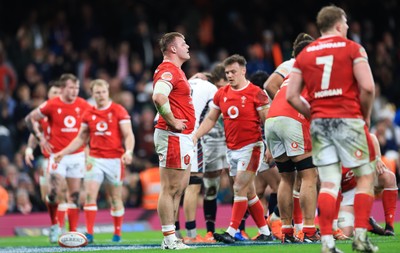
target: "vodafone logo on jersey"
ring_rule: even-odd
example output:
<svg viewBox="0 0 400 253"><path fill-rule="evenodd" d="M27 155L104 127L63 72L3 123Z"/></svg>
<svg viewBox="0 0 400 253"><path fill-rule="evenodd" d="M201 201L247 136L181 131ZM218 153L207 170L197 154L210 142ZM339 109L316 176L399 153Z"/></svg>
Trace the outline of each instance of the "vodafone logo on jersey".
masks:
<svg viewBox="0 0 400 253"><path fill-rule="evenodd" d="M102 132L103 132L108 129L108 124L105 122L98 122L96 125L96 130Z"/></svg>
<svg viewBox="0 0 400 253"><path fill-rule="evenodd" d="M64 132L77 132L78 130L79 129L75 127L76 123L76 121L75 117L69 115L64 118L64 124L65 128L62 128L61 131Z"/></svg>
<svg viewBox="0 0 400 253"><path fill-rule="evenodd" d="M111 133L110 131L106 131L108 130L108 126L107 122L103 121L101 121L96 124L96 130L95 135L109 135L110 137Z"/></svg>
<svg viewBox="0 0 400 253"><path fill-rule="evenodd" d="M236 106L232 106L228 108L227 113L230 118L233 119L237 118L239 115L239 110Z"/></svg>

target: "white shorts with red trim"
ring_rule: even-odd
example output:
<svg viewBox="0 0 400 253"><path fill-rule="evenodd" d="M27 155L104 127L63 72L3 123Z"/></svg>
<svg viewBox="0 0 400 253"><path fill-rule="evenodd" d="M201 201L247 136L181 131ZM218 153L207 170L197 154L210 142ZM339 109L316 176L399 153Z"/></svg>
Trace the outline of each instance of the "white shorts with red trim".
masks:
<svg viewBox="0 0 400 253"><path fill-rule="evenodd" d="M305 125L298 121L289 117L280 116L278 117L268 118L265 122L265 136L267 144L273 158L276 158L280 156L285 153L290 157L295 156L301 155L311 151L311 139L309 125Z"/></svg>
<svg viewBox="0 0 400 253"><path fill-rule="evenodd" d="M236 176L238 171L251 171L255 173L259 170L262 161L264 156L264 145L262 141L258 141L260 142L253 143L245 146L237 150L232 150L228 149L227 154L227 159L230 167L229 172L230 176Z"/></svg>
<svg viewBox="0 0 400 253"><path fill-rule="evenodd" d="M83 151L78 153L67 155L65 155L60 162L61 163L56 164L54 161L54 154L51 154L49 160L48 166L48 170L50 174L54 174L56 173L61 175L62 177L67 178L82 178L84 177L85 167L85 154Z"/></svg>
<svg viewBox="0 0 400 253"><path fill-rule="evenodd" d="M192 140L192 134L186 134L176 133L155 128L154 136L155 150L159 157L159 166L162 167L167 168L182 169L186 170L192 163L198 161L193 161L195 151L195 147Z"/></svg>
<svg viewBox="0 0 400 253"><path fill-rule="evenodd" d="M122 185L124 177L124 166L120 158L97 158L88 156L86 163L85 181L95 181L101 184L104 180L111 185L118 186Z"/></svg>
<svg viewBox="0 0 400 253"><path fill-rule="evenodd" d="M316 166L323 166L335 163L341 162L344 167L352 168L367 164L375 160L375 154L373 144L369 134L368 129L363 119L349 118L318 118L312 120L311 127L313 162Z"/></svg>

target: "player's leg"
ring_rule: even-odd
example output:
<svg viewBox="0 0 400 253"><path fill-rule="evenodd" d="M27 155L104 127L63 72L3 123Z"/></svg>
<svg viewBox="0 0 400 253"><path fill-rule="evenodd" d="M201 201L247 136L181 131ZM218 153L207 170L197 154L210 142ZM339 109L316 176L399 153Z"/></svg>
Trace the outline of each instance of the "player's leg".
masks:
<svg viewBox="0 0 400 253"><path fill-rule="evenodd" d="M268 215L272 214L274 210L277 205L277 196L280 180L280 175L278 169L276 165L275 165L271 167L264 173L262 173L263 180L267 181L266 182L266 185L264 189L265 191L266 186L269 185L271 189L271 193L268 200Z"/></svg>
<svg viewBox="0 0 400 253"><path fill-rule="evenodd" d="M185 223L186 233L187 237L184 240L185 243L198 243L203 242L202 238L197 235L196 222L196 214L198 201L198 197L200 193L202 182L202 173L192 172L189 180L189 184L185 190L184 198L183 202L183 206L185 217Z"/></svg>
<svg viewBox="0 0 400 253"><path fill-rule="evenodd" d="M166 244L170 244L174 243L177 239L175 233L175 227L174 225L179 206L179 203L185 187L183 187L184 182L188 184L190 172L190 168L185 170L160 167L160 180L161 186L157 209L159 217L161 222L163 235L164 235L164 241Z"/></svg>
<svg viewBox="0 0 400 253"><path fill-rule="evenodd" d="M349 205L345 204L340 206L339 217L338 227L342 230L343 234L347 237L351 237L353 236L354 226L354 209L353 205ZM353 197L354 199L354 194Z"/></svg>
<svg viewBox="0 0 400 253"><path fill-rule="evenodd" d="M306 154L295 157L291 160L294 160L297 171L301 179L300 202L304 220L304 225L302 230L304 235L303 242L317 242L321 239L315 227L315 213L317 205L317 178L318 176L316 168L312 162L311 153L306 153Z"/></svg>
<svg viewBox="0 0 400 253"><path fill-rule="evenodd" d="M91 242L92 244L94 237L94 228L95 220L98 208L97 205L97 198L98 194L101 184L102 183L92 179L86 179L85 177L84 183L84 187L86 192L86 196L84 206L83 208L85 216L86 230L86 236L90 244Z"/></svg>
<svg viewBox="0 0 400 253"><path fill-rule="evenodd" d="M385 224L386 222L385 231L385 235L394 236L394 219L396 210L398 191L395 174L389 170L385 169L383 173L378 175L378 183L381 188L383 188L382 195L382 202L385 215Z"/></svg>
<svg viewBox="0 0 400 253"><path fill-rule="evenodd" d="M222 170L211 171L207 171L207 163L205 168L206 170L203 177L204 193L203 207L204 215L206 223L206 228L207 232L204 240L211 242L215 242L213 235L215 231L215 224L217 209L217 197L220 185L220 177Z"/></svg>
<svg viewBox="0 0 400 253"><path fill-rule="evenodd" d="M275 158L276 163L281 176L281 179L278 190L278 204L282 226L282 241L287 243L294 242L299 242L294 235L294 230L292 225L293 205L293 190L295 179L295 166L293 162L284 154L279 157Z"/></svg>
<svg viewBox="0 0 400 253"><path fill-rule="evenodd" d="M67 198L68 204L68 209L69 231L77 231L78 222L79 218L80 202L80 195L82 183L82 179L83 179L86 166L85 161L85 156L84 152L64 156L63 160L65 160L67 168L66 171L66 177L68 193Z"/></svg>

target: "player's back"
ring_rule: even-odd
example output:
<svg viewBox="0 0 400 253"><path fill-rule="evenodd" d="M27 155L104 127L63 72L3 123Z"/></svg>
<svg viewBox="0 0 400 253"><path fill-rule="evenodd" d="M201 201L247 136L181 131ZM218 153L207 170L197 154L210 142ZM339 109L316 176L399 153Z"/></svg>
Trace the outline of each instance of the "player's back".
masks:
<svg viewBox="0 0 400 253"><path fill-rule="evenodd" d="M360 92L353 73L353 65L359 61L366 60L367 56L364 49L358 44L350 40L337 36L326 36L318 39L312 43L301 52L296 59L293 71L297 72L300 70L309 93L312 117L315 118L362 118L359 96Z"/></svg>

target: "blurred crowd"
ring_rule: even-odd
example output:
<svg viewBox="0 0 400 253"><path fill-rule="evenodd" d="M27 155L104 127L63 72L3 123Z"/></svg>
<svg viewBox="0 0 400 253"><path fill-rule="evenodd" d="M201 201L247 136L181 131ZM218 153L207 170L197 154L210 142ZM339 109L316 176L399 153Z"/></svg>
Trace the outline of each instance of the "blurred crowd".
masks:
<svg viewBox="0 0 400 253"><path fill-rule="evenodd" d="M24 118L29 112L46 100L47 84L65 72L74 73L81 81L80 95L91 102L89 84L94 78L101 78L110 82L110 93L114 101L122 104L130 113L136 141L134 164L127 169L124 191L124 199L127 207L140 206L141 193L138 172L157 165L159 157L154 153L153 136L153 122L155 110L151 100L153 70L163 59L157 43L161 34L174 30L185 34L191 53L191 60L182 66L188 78L199 71L207 71L230 54L237 53L244 55L248 61L248 75L260 69L271 73L281 62L290 58L292 41L299 32L306 32L315 37L320 37L313 18L322 3L313 0L295 1L289 9L286 2L257 0L246 1L232 0L161 1L149 0L88 1L66 0L46 1L42 0L28 1L15 0L0 2L0 185L8 194L8 212L27 213L46 210L38 190L38 173L24 164L23 156L29 133L25 125ZM366 47L376 83L376 98L373 109L372 132L378 136L383 154L399 161L400 133L400 94L400 23L399 17L400 4L393 0L382 0L378 5L371 1L332 1L349 12L349 37ZM220 202L231 202L227 181L222 188L219 198ZM99 209L107 205L100 194ZM36 149L35 154L40 159L40 152Z"/></svg>

